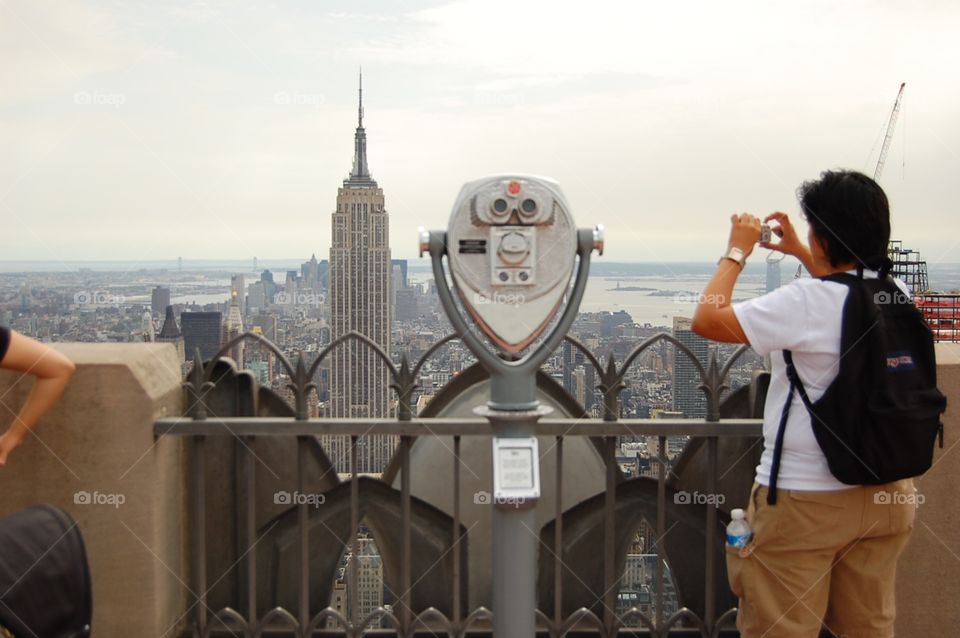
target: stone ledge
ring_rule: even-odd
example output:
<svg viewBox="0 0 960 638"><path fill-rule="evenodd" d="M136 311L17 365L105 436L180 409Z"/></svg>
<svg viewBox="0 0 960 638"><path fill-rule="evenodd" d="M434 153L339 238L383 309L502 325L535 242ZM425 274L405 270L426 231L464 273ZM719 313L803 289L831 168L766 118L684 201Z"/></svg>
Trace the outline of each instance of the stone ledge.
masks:
<svg viewBox="0 0 960 638"><path fill-rule="evenodd" d="M12 454L6 467L0 469L0 515L14 512L36 503L51 503L64 509L77 521L86 545L93 583L94 635L106 637L161 636L177 623L186 606L186 555L183 442L173 438L153 439L153 421L159 417L183 413L183 397L179 365L173 344L71 344L54 345L77 364L77 370L57 405L38 423L34 435ZM31 378L9 371L0 371L0 401L8 410L0 410L4 427L23 403L32 384ZM82 503L88 496L103 503Z"/></svg>

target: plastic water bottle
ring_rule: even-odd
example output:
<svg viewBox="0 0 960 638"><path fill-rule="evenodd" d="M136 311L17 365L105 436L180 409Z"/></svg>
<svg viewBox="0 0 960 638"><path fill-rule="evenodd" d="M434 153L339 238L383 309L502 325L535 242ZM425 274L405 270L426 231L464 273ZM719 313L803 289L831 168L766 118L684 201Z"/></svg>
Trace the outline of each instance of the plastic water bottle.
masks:
<svg viewBox="0 0 960 638"><path fill-rule="evenodd" d="M738 549L744 548L749 542L752 536L752 532L745 518L745 514L743 509L733 509L731 512L731 520L726 529L726 533L727 543L732 547Z"/></svg>

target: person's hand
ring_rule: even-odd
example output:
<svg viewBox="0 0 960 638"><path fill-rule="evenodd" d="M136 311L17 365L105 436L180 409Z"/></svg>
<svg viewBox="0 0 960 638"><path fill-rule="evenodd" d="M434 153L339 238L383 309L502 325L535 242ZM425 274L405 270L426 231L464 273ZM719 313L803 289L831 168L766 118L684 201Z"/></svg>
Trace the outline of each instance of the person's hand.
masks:
<svg viewBox="0 0 960 638"><path fill-rule="evenodd" d="M0 467L4 466L6 463L10 453L21 444L23 437L12 431L9 430L0 436Z"/></svg>
<svg viewBox="0 0 960 638"><path fill-rule="evenodd" d="M751 253L760 238L761 230L761 222L758 218L748 213L743 213L739 215L735 214L731 215L731 230L728 243L728 247L735 247L740 249L746 258Z"/></svg>
<svg viewBox="0 0 960 638"><path fill-rule="evenodd" d="M807 251L806 247L799 238L787 214L782 212L775 212L765 218L763 222L776 221L778 225L771 225L771 232L780 239L776 242L768 242L760 243L762 247L781 252L788 255L799 256Z"/></svg>

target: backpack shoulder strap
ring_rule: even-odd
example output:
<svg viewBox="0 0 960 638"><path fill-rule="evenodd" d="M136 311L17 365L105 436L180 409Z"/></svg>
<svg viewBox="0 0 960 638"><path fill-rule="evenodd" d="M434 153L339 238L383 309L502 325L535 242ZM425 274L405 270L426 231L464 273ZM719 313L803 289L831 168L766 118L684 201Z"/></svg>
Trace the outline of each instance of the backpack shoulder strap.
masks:
<svg viewBox="0 0 960 638"><path fill-rule="evenodd" d="M786 365L786 370L787 376L790 381L792 386L796 388L805 406L808 410L812 410L813 406L808 396L804 385L798 373L794 364L791 351L785 350L783 354Z"/></svg>
<svg viewBox="0 0 960 638"><path fill-rule="evenodd" d="M779 469L782 455L784 435L794 392L797 386L794 380L799 380L793 367L792 354L790 350L783 350L783 356L787 369L787 375L790 382L789 390L781 412L781 417L776 436L773 452L770 475L770 482L767 498L768 505L775 505L777 501L777 489Z"/></svg>

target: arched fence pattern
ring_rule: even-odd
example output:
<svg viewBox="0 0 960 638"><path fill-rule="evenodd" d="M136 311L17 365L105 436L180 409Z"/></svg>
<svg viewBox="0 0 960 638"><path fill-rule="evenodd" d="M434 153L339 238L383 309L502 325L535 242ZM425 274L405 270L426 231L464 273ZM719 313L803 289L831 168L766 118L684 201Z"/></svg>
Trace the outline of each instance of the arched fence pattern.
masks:
<svg viewBox="0 0 960 638"><path fill-rule="evenodd" d="M156 436L185 436L191 440L188 484L191 576L187 634L195 638L238 636L249 638L284 635L302 638L319 635L365 636L384 623L399 636L444 636L489 635L493 611L481 606L464 615L459 582L462 568L459 551L453 551L453 580L449 615L432 606L416 611L412 608L410 451L414 440L425 433L453 436L452 486L454 510L451 541L453 548L464 538L460 522L461 436L490 436L487 420L442 417L417 420L412 403L421 370L437 350L459 337L452 333L433 344L412 366L404 354L398 366L382 348L360 333L350 331L326 345L308 367L302 351L293 363L278 346L258 333L246 332L228 341L205 363L198 349L186 381L187 409L184 417L159 419L154 426ZM720 423L721 394L728 389L726 378L735 362L750 348L741 345L722 365L713 350L706 364L670 333L657 333L634 347L619 366L612 352L604 363L574 336L564 336L595 369L603 404L603 419L542 419L537 434L556 437L556 452L554 548L553 615L535 609L539 628L553 638L576 635L617 636L699 636L706 638L734 635L735 607L717 614L714 536L719 531L716 507L706 507L704 583L705 599L701 616L685 606L664 619L662 543L657 543L656 604L652 619L636 607L615 614L618 573L614 539L616 486L621 480L615 450L618 436L657 437L657 538L666 535L666 439L671 436L703 437L706 441L706 493L716 491L718 437L760 437L761 425L757 419L725 419ZM298 610L276 607L258 616L256 554L250 547L240 559L246 563L246 610L210 610L206 599L210 583L206 568L205 439L212 436L254 437L297 436L297 484L303 491L307 458L306 439L325 433L350 436L351 468L357 467L357 443L361 436L382 434L399 436L399 470L402 519L401 592L394 610L381 607L361 619L355 605L349 618L330 607L314 613L309 601L308 503L296 504L300 563ZM570 436L603 437L606 468L603 529L603 581L602 614L582 607L563 617L563 443ZM309 398L319 366L331 352L352 340L372 349L389 371L398 403L396 419L310 419ZM213 377L216 364L241 342L252 342L271 351L289 378L288 386L294 398L294 418L211 417L204 398L218 383ZM626 373L642 353L664 340L694 364L706 399L706 419L621 419L620 391L626 387ZM257 539L255 520L255 465L250 447L240 445L248 503L242 524L247 539ZM360 524L358 475L352 472L351 483L351 596L357 580L357 533ZM331 634L325 623L335 618L339 633Z"/></svg>

